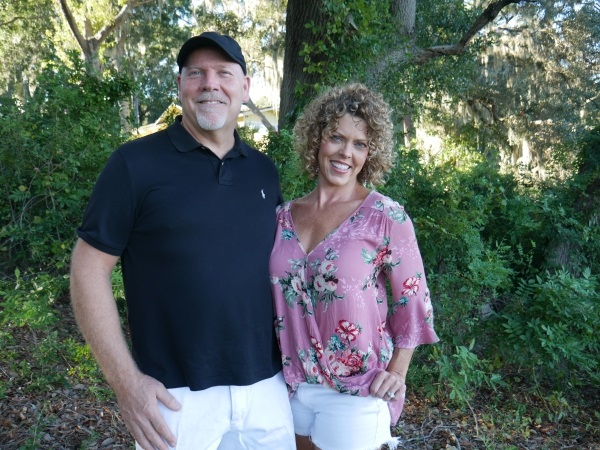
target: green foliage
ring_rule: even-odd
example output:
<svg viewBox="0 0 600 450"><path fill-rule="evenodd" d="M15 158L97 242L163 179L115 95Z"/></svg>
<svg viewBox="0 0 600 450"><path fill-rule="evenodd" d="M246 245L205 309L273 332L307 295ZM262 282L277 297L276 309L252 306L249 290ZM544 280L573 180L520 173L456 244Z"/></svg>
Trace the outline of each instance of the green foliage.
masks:
<svg viewBox="0 0 600 450"><path fill-rule="evenodd" d="M61 16L51 0L12 0L0 2L0 60L4 62L0 67L0 95L7 93L19 99L25 99L29 94L28 90L36 84L36 78L43 64L44 56L52 54L56 52L53 41L46 37L55 35L59 30L58 21Z"/></svg>
<svg viewBox="0 0 600 450"><path fill-rule="evenodd" d="M421 161L419 153L412 150L400 151L397 165L389 177L383 192L403 204L414 222L421 252L424 259L428 279L437 316L444 319L436 321L436 328L443 342L452 345L462 345L474 338L483 343L482 311L495 302L512 283L514 272L514 258L508 246L498 239L490 240L483 232L493 219L492 211L501 206L504 199L503 184L508 185L511 179L503 179L492 166L483 161L479 155L451 147L446 152L425 164Z"/></svg>
<svg viewBox="0 0 600 450"><path fill-rule="evenodd" d="M37 342L28 351L27 355L10 353L5 350L0 351L5 366L13 375L6 385L13 387L17 386L26 392L45 391L68 386L67 372L63 368L62 363L64 356L64 350L57 331L53 331L47 334L37 335Z"/></svg>
<svg viewBox="0 0 600 450"><path fill-rule="evenodd" d="M270 157L274 162L279 172L282 188L282 192L285 200L290 200L304 195L312 189L314 182L309 179L302 169L297 153L293 150L293 137L290 131L284 129L278 132L270 132L262 142L258 144L258 148Z"/></svg>
<svg viewBox="0 0 600 450"><path fill-rule="evenodd" d="M577 154L575 166L570 166L572 158L561 163L562 167L570 167L569 171L572 175L566 179L549 179L543 182L521 176L519 183L515 177L511 183L503 186L503 201L490 211L493 215L485 231L486 238L504 242L512 248L515 259L514 266L517 272L527 279L545 271L565 268L575 275L580 275L584 267L597 267L600 255L600 230L597 225L599 218L598 212L600 205L600 171L597 163L600 158L599 129L593 129L584 135L577 146L581 149ZM560 148L557 152L559 158L563 152Z"/></svg>
<svg viewBox="0 0 600 450"><path fill-rule="evenodd" d="M475 343L473 339L468 346L458 346L452 355L442 355L436 362L439 369L439 381L448 393L448 398L452 401L459 403L469 403L478 391L485 387L495 390L501 386L507 386L500 374L494 372L495 369L490 361L480 358L472 351Z"/></svg>
<svg viewBox="0 0 600 450"><path fill-rule="evenodd" d="M54 324L59 320L53 307L54 302L67 287L67 281L63 278L57 278L45 273L35 274L26 274L22 276L20 270L15 269L15 282L8 279L0 279L0 325L11 327L22 327L27 326L33 329L46 329Z"/></svg>
<svg viewBox="0 0 600 450"><path fill-rule="evenodd" d="M135 127L155 122L171 104L177 102L177 86L176 82L177 68L175 58L182 43L193 34L182 18L191 18L194 9L189 0L173 0L168 2L146 2L139 4L124 26L126 33L115 33L103 47L103 53L119 54L118 47L126 48L126 52L116 61L105 58L107 63L119 67L119 73L137 81L132 105ZM108 23L109 19L104 17L104 23ZM91 9L88 5L88 14Z"/></svg>
<svg viewBox="0 0 600 450"><path fill-rule="evenodd" d="M295 87L296 98L303 98L306 103L315 92L319 92L326 87L345 82L365 80L368 69L376 61L378 56L388 51L390 41L397 39L391 14L389 1L372 2L363 0L328 0L323 2L324 17L327 24L325 27L312 22L305 25L316 37L316 42L310 44L305 42L299 56L304 57L305 66L304 71L312 75L316 82L309 86L301 83ZM358 53L361 57L357 58Z"/></svg>
<svg viewBox="0 0 600 450"><path fill-rule="evenodd" d="M501 385L496 375L515 369L536 376L528 378L533 385L543 382L550 372L573 384L596 382L598 340L590 332L600 324L596 277L585 266L593 267L600 255L600 234L592 213L581 210L581 198L590 199L589 188L598 177L577 175L566 181L542 183L501 172L496 164L464 145L450 140L439 153L425 161L420 152L400 149L398 162L382 191L405 206L414 223L432 294L436 328L442 342L433 348L425 347L415 357L420 388L437 397L452 396L459 401L466 401L479 390ZM562 260L568 262L569 271L557 268L556 252L565 254ZM425 368L434 359L442 376L438 382L434 373ZM475 339L477 345L464 346ZM550 268L553 275L544 274Z"/></svg>
<svg viewBox="0 0 600 450"><path fill-rule="evenodd" d="M71 338L63 338L66 330L58 328L62 319L56 305L60 298L64 297L68 289L68 280L66 276L57 277L47 273L27 273L21 274L20 269L15 269L15 281L8 279L0 279L0 324L5 331L0 336L0 358L15 375L14 382L29 391L43 390L64 386L69 378L83 377L100 380L99 370L87 347ZM33 334L36 343L28 349L28 358L24 357L14 350L12 332ZM63 365L66 361L70 369Z"/></svg>
<svg viewBox="0 0 600 450"><path fill-rule="evenodd" d="M258 144L255 140L254 135L258 131L258 127L245 125L243 126L238 126L237 129L241 139L251 146L257 148Z"/></svg>
<svg viewBox="0 0 600 450"><path fill-rule="evenodd" d="M107 70L102 79L89 76L82 62L74 55L69 68L51 58L40 72L35 93L24 103L9 97L0 97L0 276L0 359L12 377L0 383L0 397L7 391L44 392L82 381L95 383L101 381L101 373L87 346L67 334L77 332L74 328L63 327L64 302L68 292L68 264L78 225L95 180L114 148L124 140L120 115L120 101L132 92L132 82ZM39 438L55 415L42 409L38 410L39 420L24 448L39 448ZM122 295L122 284L115 283L115 293ZM32 346L14 345L29 340ZM115 281L121 274L116 270Z"/></svg>
<svg viewBox="0 0 600 450"><path fill-rule="evenodd" d="M520 283L514 294L513 301L498 315L497 324L502 329L499 333L500 338L495 341L498 351L507 363L520 366L537 377L561 384L568 383L572 385L591 382L596 383L600 382L599 368L600 338L597 333L600 328L600 287L596 276L592 275L590 269L585 269L580 277L576 277L563 270Z"/></svg>
<svg viewBox="0 0 600 450"><path fill-rule="evenodd" d="M79 223L92 186L102 166L112 151L122 140L119 101L131 91L131 82L109 71L103 80L87 75L81 62L73 55L73 70L51 60L39 76L39 84L32 98L23 105L8 98L0 98L0 180L0 218L2 225L0 232L0 271L13 272L16 267L26 265L32 270L65 271L75 235L74 230Z"/></svg>
<svg viewBox="0 0 600 450"><path fill-rule="evenodd" d="M31 374L21 374L22 377L29 378L29 382L25 388L29 391L33 391L38 390L43 391L59 387L63 387L68 385L67 375L66 370L62 370L61 366L56 366L63 360L64 348L63 344L59 338L59 334L57 330L53 330L41 339L38 344L32 351L32 360L36 364L31 366Z"/></svg>
<svg viewBox="0 0 600 450"><path fill-rule="evenodd" d="M88 345L81 342L81 340L76 340L70 337L61 342L61 352L64 360L68 362L68 366L66 370L66 375L74 382L82 381L83 382L92 382L97 383L103 380L103 376L99 367Z"/></svg>
<svg viewBox="0 0 600 450"><path fill-rule="evenodd" d="M466 27L470 25L472 19L482 12L481 6L473 8L473 4L466 5L464 1L450 0L422 0L417 2L417 10L415 27L419 44L426 47L436 45L443 45L449 42L457 42L462 36Z"/></svg>

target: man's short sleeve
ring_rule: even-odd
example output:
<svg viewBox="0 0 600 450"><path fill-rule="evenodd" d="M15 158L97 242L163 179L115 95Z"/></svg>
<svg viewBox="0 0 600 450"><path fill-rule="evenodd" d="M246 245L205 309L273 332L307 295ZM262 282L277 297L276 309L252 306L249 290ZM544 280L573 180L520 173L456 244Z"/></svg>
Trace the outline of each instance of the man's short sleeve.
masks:
<svg viewBox="0 0 600 450"><path fill-rule="evenodd" d="M134 222L135 204L131 178L122 154L118 149L111 156L107 164L101 173L93 190L83 217L82 225L77 229L78 236L96 249L115 256L120 256L126 247Z"/></svg>

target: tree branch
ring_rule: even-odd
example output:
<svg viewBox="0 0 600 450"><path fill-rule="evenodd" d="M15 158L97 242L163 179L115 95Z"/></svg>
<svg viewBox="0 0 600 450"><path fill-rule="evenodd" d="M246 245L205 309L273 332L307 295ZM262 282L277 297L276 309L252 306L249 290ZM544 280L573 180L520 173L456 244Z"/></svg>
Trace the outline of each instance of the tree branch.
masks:
<svg viewBox="0 0 600 450"><path fill-rule="evenodd" d="M100 29L97 33L90 37L83 35L80 30L66 0L57 0L63 12L71 30L77 41L86 59L93 59L101 43L124 21L134 8L146 3L151 3L156 0L148 0L130 1L124 5L112 21Z"/></svg>
<svg viewBox="0 0 600 450"><path fill-rule="evenodd" d="M463 53L466 47L476 34L495 19L502 9L511 4L517 4L525 2L530 2L533 0L499 0L492 3L485 9L468 30L457 43L430 47L428 48L415 48L409 49L405 47L391 52L387 58L383 59L373 67L372 74L374 79L387 70L389 66L395 64L412 62L416 64L422 64L433 58L452 55L459 55Z"/></svg>
<svg viewBox="0 0 600 450"><path fill-rule="evenodd" d="M272 125L266 117L260 110L253 102L250 98L245 104L251 111L261 119L261 121L269 131L276 131L275 127Z"/></svg>
<svg viewBox="0 0 600 450"><path fill-rule="evenodd" d="M75 19L68 5L66 0L57 0L71 30L84 54L86 56L90 53L89 50L88 42L80 31Z"/></svg>
<svg viewBox="0 0 600 450"><path fill-rule="evenodd" d="M511 4L517 4L523 1L528 1L526 0L500 0L490 4L477 19L470 28L460 40L457 45L462 50L475 35L488 24L495 20L495 19L502 9Z"/></svg>
<svg viewBox="0 0 600 450"><path fill-rule="evenodd" d="M21 16L16 16L12 18L11 19L4 22L0 22L0 27L4 27L12 24L18 21L31 21L32 19L31 17ZM42 16L38 16L34 16L33 19L38 19L42 17ZM47 16L43 16L44 17L44 18Z"/></svg>
<svg viewBox="0 0 600 450"><path fill-rule="evenodd" d="M142 0L130 2L123 6L120 11L114 19L112 23L105 25L99 32L94 35L91 39L95 41L98 45L107 38L108 35L123 22L132 11L136 7L149 3L152 3L156 0Z"/></svg>

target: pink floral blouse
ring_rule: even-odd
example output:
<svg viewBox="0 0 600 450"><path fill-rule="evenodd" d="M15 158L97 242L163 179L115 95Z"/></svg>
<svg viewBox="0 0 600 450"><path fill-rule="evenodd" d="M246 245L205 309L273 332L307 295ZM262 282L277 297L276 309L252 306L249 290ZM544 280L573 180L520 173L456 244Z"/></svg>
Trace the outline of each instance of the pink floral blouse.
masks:
<svg viewBox="0 0 600 450"><path fill-rule="evenodd" d="M368 396L370 385L378 372L385 370L392 356L394 347L413 348L421 344L437 342L438 338L433 328L432 307L421 258L412 223L401 205L373 190L357 210L307 255L297 237L291 213L291 201L279 206L277 234L270 261L270 273L276 313L275 325L282 354L284 376L291 395L302 382L326 385L344 394ZM403 407L404 397L389 403L393 425L399 418ZM386 293L386 281L390 284L392 298L388 301Z"/></svg>

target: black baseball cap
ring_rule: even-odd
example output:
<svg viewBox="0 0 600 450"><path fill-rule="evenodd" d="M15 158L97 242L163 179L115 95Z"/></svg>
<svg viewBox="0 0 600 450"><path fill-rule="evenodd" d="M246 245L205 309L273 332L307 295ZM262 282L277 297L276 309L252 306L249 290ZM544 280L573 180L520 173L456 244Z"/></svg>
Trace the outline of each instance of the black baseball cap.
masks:
<svg viewBox="0 0 600 450"><path fill-rule="evenodd" d="M240 46L233 38L227 35L223 35L216 32L210 31L191 38L186 41L181 48L177 57L177 61L180 73L190 53L199 48L210 46L217 47L227 54L231 59L240 65L245 76L247 74L245 58L244 57Z"/></svg>

